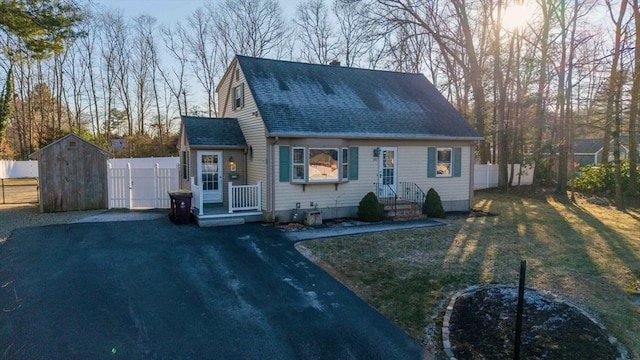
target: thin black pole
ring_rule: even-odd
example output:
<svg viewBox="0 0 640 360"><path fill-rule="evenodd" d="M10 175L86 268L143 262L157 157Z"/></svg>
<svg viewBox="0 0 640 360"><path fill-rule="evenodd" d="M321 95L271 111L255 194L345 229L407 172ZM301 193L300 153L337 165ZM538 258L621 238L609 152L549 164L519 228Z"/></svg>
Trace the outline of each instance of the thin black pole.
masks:
<svg viewBox="0 0 640 360"><path fill-rule="evenodd" d="M515 339L514 360L520 360L520 348L521 342L522 324L524 301L525 280L526 270L526 260L521 261L520 271L519 288L517 310L516 326Z"/></svg>

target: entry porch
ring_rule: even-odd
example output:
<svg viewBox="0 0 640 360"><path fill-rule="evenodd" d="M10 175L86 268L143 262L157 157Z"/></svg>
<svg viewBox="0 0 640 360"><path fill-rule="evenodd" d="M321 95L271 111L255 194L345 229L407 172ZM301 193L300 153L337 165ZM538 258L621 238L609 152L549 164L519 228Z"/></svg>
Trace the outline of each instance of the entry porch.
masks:
<svg viewBox="0 0 640 360"><path fill-rule="evenodd" d="M198 225L202 227L243 224L247 222L256 222L262 220L261 191L262 183L260 182L254 185L234 185L232 181L227 184L227 194L226 203L220 202L205 202L203 196L202 185L196 185L193 176L191 179L191 190L193 195L192 202L192 213Z"/></svg>

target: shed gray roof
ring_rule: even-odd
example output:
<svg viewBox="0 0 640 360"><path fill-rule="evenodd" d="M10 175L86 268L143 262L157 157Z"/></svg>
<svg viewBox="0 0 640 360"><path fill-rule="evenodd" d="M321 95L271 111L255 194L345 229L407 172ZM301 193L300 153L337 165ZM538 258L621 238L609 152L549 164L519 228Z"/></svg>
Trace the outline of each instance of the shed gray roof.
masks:
<svg viewBox="0 0 640 360"><path fill-rule="evenodd" d="M422 74L414 74L292 62L236 56L269 133L273 136L320 136L404 138L454 138L477 139L481 137L464 118Z"/></svg>
<svg viewBox="0 0 640 360"><path fill-rule="evenodd" d="M48 151L56 146L61 143L69 139L73 138L89 145L88 149L92 148L96 151L102 153L106 157L113 157L112 153L94 144L89 141L84 139L78 135L73 133L70 133L36 151L30 154L29 157L31 159L38 160L43 153Z"/></svg>
<svg viewBox="0 0 640 360"><path fill-rule="evenodd" d="M237 120L232 118L217 118L199 117L183 116L182 121L187 139L191 147L209 147L213 146L234 147L246 147L246 141Z"/></svg>

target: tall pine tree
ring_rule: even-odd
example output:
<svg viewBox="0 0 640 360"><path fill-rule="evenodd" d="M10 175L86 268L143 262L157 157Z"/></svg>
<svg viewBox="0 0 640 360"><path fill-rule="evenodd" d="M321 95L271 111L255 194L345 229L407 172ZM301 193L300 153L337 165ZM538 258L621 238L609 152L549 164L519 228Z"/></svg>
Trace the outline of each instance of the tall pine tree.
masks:
<svg viewBox="0 0 640 360"><path fill-rule="evenodd" d="M76 26L82 18L79 9L74 2L62 0L57 1L45 0L2 0L0 4L0 30L19 39L19 49L8 49L11 53L22 49L35 58L46 58L54 52L62 51L67 41L79 35L76 30Z"/></svg>
<svg viewBox="0 0 640 360"><path fill-rule="evenodd" d="M10 66L7 75L7 79L0 100L0 145L4 139L5 129L6 129L11 112L12 99L13 95L13 71L12 66Z"/></svg>

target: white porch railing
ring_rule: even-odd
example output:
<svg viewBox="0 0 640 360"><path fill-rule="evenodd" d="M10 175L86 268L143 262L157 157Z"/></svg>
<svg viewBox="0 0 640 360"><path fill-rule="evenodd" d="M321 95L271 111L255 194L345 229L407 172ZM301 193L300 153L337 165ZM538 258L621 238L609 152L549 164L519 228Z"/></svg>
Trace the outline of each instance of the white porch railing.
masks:
<svg viewBox="0 0 640 360"><path fill-rule="evenodd" d="M228 184L228 198L229 208L228 212L231 213L238 211L254 210L259 211L261 210L261 182L259 182L255 185L234 185L231 181ZM204 215L204 208L202 192L202 187L195 184L195 178L191 176L191 191L193 196L192 201L192 207L198 208L198 215L200 216Z"/></svg>
<svg viewBox="0 0 640 360"><path fill-rule="evenodd" d="M199 214L197 215L201 216L204 214L203 203L202 191L202 187L200 185L196 185L194 177L191 177L190 182L191 189L192 195L192 207L197 207Z"/></svg>
<svg viewBox="0 0 640 360"><path fill-rule="evenodd" d="M229 182L228 187L229 213L233 213L234 211L249 210L261 211L261 183L259 180L256 185L244 185L234 186L232 182Z"/></svg>

